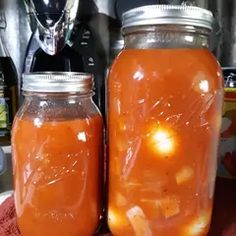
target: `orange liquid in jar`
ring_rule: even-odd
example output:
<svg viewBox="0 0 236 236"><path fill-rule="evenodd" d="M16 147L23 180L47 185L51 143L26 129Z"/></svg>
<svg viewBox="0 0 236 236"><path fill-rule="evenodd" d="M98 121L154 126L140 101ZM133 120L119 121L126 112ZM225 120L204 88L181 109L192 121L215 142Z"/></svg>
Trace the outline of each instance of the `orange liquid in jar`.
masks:
<svg viewBox="0 0 236 236"><path fill-rule="evenodd" d="M122 52L116 60L111 70L109 80L109 115L108 119L109 125L109 199L108 220L111 231L116 236L164 236L207 236L211 217L217 161L217 150L220 126L223 97L223 82L220 68L211 53L204 49L162 49L154 50L150 49L140 50L130 49Z"/></svg>
<svg viewBox="0 0 236 236"><path fill-rule="evenodd" d="M85 119L39 123L36 118L35 120L18 118L15 120L12 139L13 145L14 174L15 180L15 200L19 226L24 236L90 236L94 234L99 223L100 211L101 209L100 188L101 190L99 169L101 163L102 131L102 120L100 116L96 116Z"/></svg>

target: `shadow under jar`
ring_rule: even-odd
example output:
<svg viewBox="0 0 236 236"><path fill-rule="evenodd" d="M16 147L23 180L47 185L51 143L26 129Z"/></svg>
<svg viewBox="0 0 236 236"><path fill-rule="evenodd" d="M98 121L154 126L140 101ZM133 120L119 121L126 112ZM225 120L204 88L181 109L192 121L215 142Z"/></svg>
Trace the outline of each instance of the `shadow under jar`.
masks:
<svg viewBox="0 0 236 236"><path fill-rule="evenodd" d="M223 87L222 72L215 58L208 49L208 37L212 27L213 15L208 11L197 7L154 5L134 9L124 14L123 29L125 40L125 48L116 59L111 69L108 81L109 175L109 192L108 223L113 234L117 236L129 235L142 236L206 236L209 228L211 217L217 162L217 150L221 121L223 97Z"/></svg>
<svg viewBox="0 0 236 236"><path fill-rule="evenodd" d="M23 236L76 236L80 235L87 236L93 235L98 227L101 210L101 174L103 131L101 114L92 100L93 90L93 78L90 74L52 72L54 73L40 73L24 74L23 79L23 89L25 97L25 101L16 116L12 134L12 146L16 210L18 223Z"/></svg>

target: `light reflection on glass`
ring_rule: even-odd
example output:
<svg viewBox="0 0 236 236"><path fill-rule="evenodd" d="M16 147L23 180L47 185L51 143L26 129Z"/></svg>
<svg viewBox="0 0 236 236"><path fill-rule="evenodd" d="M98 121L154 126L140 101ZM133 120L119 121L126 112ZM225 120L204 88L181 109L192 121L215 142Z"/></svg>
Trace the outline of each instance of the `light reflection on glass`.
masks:
<svg viewBox="0 0 236 236"><path fill-rule="evenodd" d="M126 217L123 216L113 209L109 209L108 215L108 219L110 226L111 224L113 228L116 227L120 227L120 225L124 225L123 226L130 224L129 223Z"/></svg>
<svg viewBox="0 0 236 236"><path fill-rule="evenodd" d="M199 88L205 93L209 92L209 84L207 80L202 80L199 85Z"/></svg>
<svg viewBox="0 0 236 236"><path fill-rule="evenodd" d="M76 101L74 99L70 99L69 102L69 104L76 104Z"/></svg>
<svg viewBox="0 0 236 236"><path fill-rule="evenodd" d="M185 40L188 42L192 43L194 40L194 36L187 35L186 37L185 35Z"/></svg>
<svg viewBox="0 0 236 236"><path fill-rule="evenodd" d="M77 136L79 141L86 142L87 141L86 137L86 133L84 132L79 132Z"/></svg>
<svg viewBox="0 0 236 236"><path fill-rule="evenodd" d="M40 118L35 118L34 121L34 125L38 128L40 128L42 125L42 120L41 122Z"/></svg>
<svg viewBox="0 0 236 236"><path fill-rule="evenodd" d="M173 152L174 151L175 141L173 136L170 131L162 129L158 129L153 135L152 138L155 149L162 154L169 154Z"/></svg>
<svg viewBox="0 0 236 236"><path fill-rule="evenodd" d="M138 81L142 80L144 77L144 75L142 71L138 70L134 75L133 78Z"/></svg>
<svg viewBox="0 0 236 236"><path fill-rule="evenodd" d="M40 105L41 107L46 106L47 106L48 102L46 101L40 101Z"/></svg>

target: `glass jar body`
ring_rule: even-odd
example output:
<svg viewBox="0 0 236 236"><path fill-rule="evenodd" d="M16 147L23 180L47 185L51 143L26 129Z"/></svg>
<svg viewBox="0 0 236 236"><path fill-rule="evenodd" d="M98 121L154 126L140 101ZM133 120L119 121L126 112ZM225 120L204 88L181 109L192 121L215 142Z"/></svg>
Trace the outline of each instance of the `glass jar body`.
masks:
<svg viewBox="0 0 236 236"><path fill-rule="evenodd" d="M16 209L19 227L23 235L46 236L58 235L62 236L91 235L95 232L99 222L101 207L101 201L100 184L101 176L100 170L102 158L102 119L98 110L92 101L91 96L80 96L76 94L44 94L27 94L24 103L17 114L14 124L12 135L15 196Z"/></svg>
<svg viewBox="0 0 236 236"><path fill-rule="evenodd" d="M207 235L211 216L217 161L217 155L223 98L223 84L221 70L215 58L207 49L207 33L203 30L192 27L172 26L153 26L149 27L137 27L126 32L125 41L126 47L113 64L110 73L108 91L109 97L108 101L109 153L110 162L109 171L109 201L108 218L110 229L114 235L154 235L183 236L188 235L203 236Z"/></svg>

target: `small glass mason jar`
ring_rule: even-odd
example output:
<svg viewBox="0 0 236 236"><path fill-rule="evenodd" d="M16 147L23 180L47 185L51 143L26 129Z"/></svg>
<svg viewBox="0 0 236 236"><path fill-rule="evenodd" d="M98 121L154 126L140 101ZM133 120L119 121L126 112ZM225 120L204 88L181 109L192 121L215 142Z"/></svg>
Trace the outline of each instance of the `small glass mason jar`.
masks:
<svg viewBox="0 0 236 236"><path fill-rule="evenodd" d="M217 149L219 140L223 99L223 81L221 69L217 61L208 48L208 37L212 27L213 17L211 12L197 7L181 6L154 5L137 8L124 13L123 30L125 41L125 47L112 66L108 81L108 125L109 147L109 188L108 221L112 233L117 236L129 235L144 236L203 236L207 235L211 218L217 163Z"/></svg>
<svg viewBox="0 0 236 236"><path fill-rule="evenodd" d="M23 75L23 89L25 97L24 102L16 116L12 133L12 147L15 191L15 200L18 223L23 236L75 236L79 235L90 236L94 234L98 226L101 210L101 174L103 139L103 128L101 114L92 100L93 90L93 78L91 74L51 72L53 73L33 73Z"/></svg>

